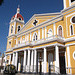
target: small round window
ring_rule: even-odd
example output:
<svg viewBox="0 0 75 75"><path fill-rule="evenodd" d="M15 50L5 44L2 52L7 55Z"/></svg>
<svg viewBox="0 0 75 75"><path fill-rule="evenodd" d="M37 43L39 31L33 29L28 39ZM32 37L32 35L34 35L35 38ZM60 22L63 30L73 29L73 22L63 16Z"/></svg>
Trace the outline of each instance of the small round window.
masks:
<svg viewBox="0 0 75 75"><path fill-rule="evenodd" d="M72 19L72 23L75 23L75 15Z"/></svg>
<svg viewBox="0 0 75 75"><path fill-rule="evenodd" d="M73 58L75 61L75 50L73 53Z"/></svg>
<svg viewBox="0 0 75 75"><path fill-rule="evenodd" d="M21 18L18 19L21 20Z"/></svg>

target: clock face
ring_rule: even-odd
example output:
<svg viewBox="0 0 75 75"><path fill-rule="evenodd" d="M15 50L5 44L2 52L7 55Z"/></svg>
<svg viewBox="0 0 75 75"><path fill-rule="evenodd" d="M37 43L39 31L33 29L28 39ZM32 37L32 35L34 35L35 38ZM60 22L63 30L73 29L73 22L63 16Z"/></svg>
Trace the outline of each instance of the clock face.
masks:
<svg viewBox="0 0 75 75"><path fill-rule="evenodd" d="M75 15L72 19L72 23L75 23Z"/></svg>
<svg viewBox="0 0 75 75"><path fill-rule="evenodd" d="M71 0L71 2L75 1L75 0Z"/></svg>

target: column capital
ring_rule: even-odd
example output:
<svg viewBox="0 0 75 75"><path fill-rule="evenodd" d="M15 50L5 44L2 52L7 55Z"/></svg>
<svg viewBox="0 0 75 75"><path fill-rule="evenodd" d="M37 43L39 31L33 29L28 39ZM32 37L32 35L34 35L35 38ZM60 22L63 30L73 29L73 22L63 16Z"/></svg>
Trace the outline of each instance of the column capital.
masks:
<svg viewBox="0 0 75 75"><path fill-rule="evenodd" d="M42 48L45 49L47 49L47 47Z"/></svg>
<svg viewBox="0 0 75 75"><path fill-rule="evenodd" d="M26 51L28 49L23 50Z"/></svg>

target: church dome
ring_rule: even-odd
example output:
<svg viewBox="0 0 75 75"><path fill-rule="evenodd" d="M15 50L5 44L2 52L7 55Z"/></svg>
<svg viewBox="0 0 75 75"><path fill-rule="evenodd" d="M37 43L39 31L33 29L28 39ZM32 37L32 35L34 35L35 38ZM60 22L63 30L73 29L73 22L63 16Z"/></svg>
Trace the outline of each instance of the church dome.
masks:
<svg viewBox="0 0 75 75"><path fill-rule="evenodd" d="M23 16L20 14L20 8L17 8L17 13L10 19L12 20L16 19L15 18L19 20L24 20Z"/></svg>

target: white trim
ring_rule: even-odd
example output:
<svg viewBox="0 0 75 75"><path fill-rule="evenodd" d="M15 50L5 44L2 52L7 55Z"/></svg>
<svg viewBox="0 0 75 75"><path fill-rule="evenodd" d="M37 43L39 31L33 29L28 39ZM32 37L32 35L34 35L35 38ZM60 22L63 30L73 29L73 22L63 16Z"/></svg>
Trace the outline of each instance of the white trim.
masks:
<svg viewBox="0 0 75 75"><path fill-rule="evenodd" d="M47 36L47 30L45 25L45 39Z"/></svg>
<svg viewBox="0 0 75 75"><path fill-rule="evenodd" d="M31 40L31 31L30 33L30 42Z"/></svg>
<svg viewBox="0 0 75 75"><path fill-rule="evenodd" d="M64 45L67 46L75 45L75 43L71 43L71 44Z"/></svg>
<svg viewBox="0 0 75 75"><path fill-rule="evenodd" d="M66 6L66 0L63 0L64 8L65 10Z"/></svg>
<svg viewBox="0 0 75 75"><path fill-rule="evenodd" d="M71 6L71 0L69 0L69 6Z"/></svg>
<svg viewBox="0 0 75 75"><path fill-rule="evenodd" d="M44 28L42 26L42 40L44 37Z"/></svg>
<svg viewBox="0 0 75 75"><path fill-rule="evenodd" d="M56 35L56 24L54 23L53 27L54 31L54 35Z"/></svg>

